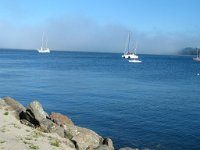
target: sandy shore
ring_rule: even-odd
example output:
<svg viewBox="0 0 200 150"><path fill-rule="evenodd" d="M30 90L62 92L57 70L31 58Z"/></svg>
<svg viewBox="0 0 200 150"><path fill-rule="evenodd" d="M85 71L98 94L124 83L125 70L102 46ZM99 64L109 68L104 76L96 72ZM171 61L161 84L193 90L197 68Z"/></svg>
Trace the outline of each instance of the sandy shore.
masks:
<svg viewBox="0 0 200 150"><path fill-rule="evenodd" d="M15 118L12 112L5 107L7 106L1 106L0 109L0 149L3 150L28 150L33 149L38 150L36 149L45 150L74 150L66 144L68 142L63 138L59 137L56 133L47 133L41 132L38 130L22 124L21 125L20 121Z"/></svg>

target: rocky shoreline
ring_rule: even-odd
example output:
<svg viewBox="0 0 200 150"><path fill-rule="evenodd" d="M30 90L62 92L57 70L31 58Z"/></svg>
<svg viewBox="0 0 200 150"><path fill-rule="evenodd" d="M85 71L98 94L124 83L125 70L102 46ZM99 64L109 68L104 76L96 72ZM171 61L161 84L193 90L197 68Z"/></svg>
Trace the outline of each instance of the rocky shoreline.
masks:
<svg viewBox="0 0 200 150"><path fill-rule="evenodd" d="M49 115L48 113L44 111L42 105L38 101L34 101L30 103L27 107L25 107L13 98L9 97L5 97L0 100L0 149L19 150L39 149L44 150L56 150L54 149L63 150L114 150L113 141L109 138L104 138L93 131L89 129L83 128L75 125L68 117L64 115L59 113L53 112ZM119 150L133 150L132 148L125 147L127 148L122 148ZM138 150L140 149L133 149Z"/></svg>

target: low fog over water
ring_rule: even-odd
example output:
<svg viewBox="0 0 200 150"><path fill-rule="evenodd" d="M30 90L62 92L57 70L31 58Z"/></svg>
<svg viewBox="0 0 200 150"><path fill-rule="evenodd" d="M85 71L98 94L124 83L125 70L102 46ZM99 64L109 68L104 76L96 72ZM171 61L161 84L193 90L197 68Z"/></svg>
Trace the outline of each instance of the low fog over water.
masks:
<svg viewBox="0 0 200 150"><path fill-rule="evenodd" d="M89 18L83 17L69 17L65 16L59 18L46 20L46 22L37 26L24 24L25 25L16 25L8 21L0 23L0 47L3 48L34 49L41 47L41 38L44 31L46 37L48 37L48 47L54 50L77 51L107 52L115 52L119 53L124 51L127 38L129 32L133 33L132 34L132 41L138 43L138 53L157 54L176 54L181 49L190 46L192 47L200 45L199 35L193 31L184 33L176 31L166 32L160 30L155 28L150 31L142 31L135 28L128 27L121 24L101 24Z"/></svg>

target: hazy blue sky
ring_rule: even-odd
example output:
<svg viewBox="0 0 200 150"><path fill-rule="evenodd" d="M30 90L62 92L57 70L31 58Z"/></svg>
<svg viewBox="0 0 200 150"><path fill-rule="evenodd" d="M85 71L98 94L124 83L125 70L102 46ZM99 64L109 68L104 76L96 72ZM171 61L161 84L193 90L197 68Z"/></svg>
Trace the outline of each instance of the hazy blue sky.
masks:
<svg viewBox="0 0 200 150"><path fill-rule="evenodd" d="M131 31L133 36L133 41L138 41L138 53L144 53L171 54L175 53L180 49L188 46L199 47L200 45L200 21L199 17L200 13L200 0L42 0L0 0L0 47L7 48L16 48L35 49L41 46L41 38L43 31L48 36L49 48L57 50L94 51L117 52L123 52L129 30Z"/></svg>

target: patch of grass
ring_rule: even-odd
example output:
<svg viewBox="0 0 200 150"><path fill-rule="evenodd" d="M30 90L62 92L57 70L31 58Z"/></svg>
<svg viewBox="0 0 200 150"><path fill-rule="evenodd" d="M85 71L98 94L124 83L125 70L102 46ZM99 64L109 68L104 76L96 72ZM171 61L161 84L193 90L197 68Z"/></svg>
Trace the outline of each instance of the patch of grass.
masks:
<svg viewBox="0 0 200 150"><path fill-rule="evenodd" d="M34 146L33 144L28 147L31 149L38 150L39 148L39 146L35 145Z"/></svg>
<svg viewBox="0 0 200 150"><path fill-rule="evenodd" d="M4 115L8 115L9 113L10 112L5 112Z"/></svg>
<svg viewBox="0 0 200 150"><path fill-rule="evenodd" d="M50 144L53 146L58 147L60 146L60 141L58 140L54 140L56 141L52 141Z"/></svg>
<svg viewBox="0 0 200 150"><path fill-rule="evenodd" d="M7 141L0 141L0 144L2 144L6 142Z"/></svg>

